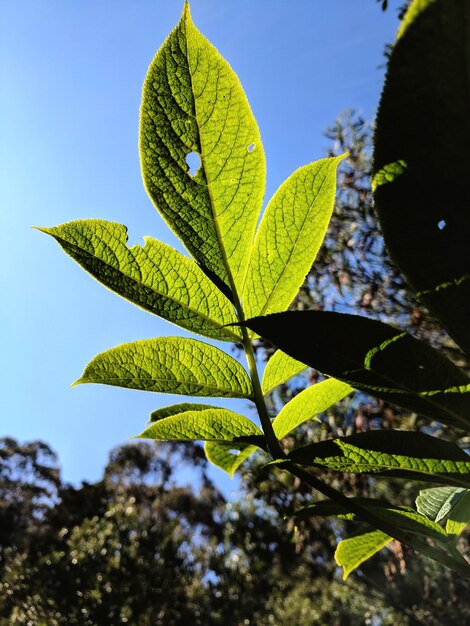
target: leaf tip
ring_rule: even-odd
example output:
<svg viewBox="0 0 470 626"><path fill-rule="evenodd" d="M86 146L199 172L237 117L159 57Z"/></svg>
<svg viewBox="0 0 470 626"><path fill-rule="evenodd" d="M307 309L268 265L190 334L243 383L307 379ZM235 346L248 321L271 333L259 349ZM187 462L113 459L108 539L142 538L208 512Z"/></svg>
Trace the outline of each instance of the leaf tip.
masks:
<svg viewBox="0 0 470 626"><path fill-rule="evenodd" d="M41 227L32 225L31 228L40 232L47 234L51 234L51 232L52 228L48 227Z"/></svg>
<svg viewBox="0 0 470 626"><path fill-rule="evenodd" d="M183 20L187 20L191 21L190 5L188 0L185 0L183 10L182 16Z"/></svg>
<svg viewBox="0 0 470 626"><path fill-rule="evenodd" d="M86 384L88 381L84 377L80 377L80 378L73 382L70 386L72 388L82 384Z"/></svg>

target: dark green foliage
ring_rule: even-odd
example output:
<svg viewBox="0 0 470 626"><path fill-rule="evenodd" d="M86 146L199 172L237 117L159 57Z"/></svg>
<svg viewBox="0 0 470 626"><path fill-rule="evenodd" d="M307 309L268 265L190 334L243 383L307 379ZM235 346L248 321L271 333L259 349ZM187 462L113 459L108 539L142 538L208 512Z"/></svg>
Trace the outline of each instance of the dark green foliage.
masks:
<svg viewBox="0 0 470 626"><path fill-rule="evenodd" d="M201 448L193 445L150 444L128 445L113 450L101 480L74 488L61 482L55 456L47 445L37 442L21 445L11 438L0 442L4 461L0 469L3 500L20 512L15 519L18 526L29 531L17 533L13 527L2 534L0 546L0 624L94 625L109 624L237 626L252 624L288 626L311 625L361 626L375 616L383 626L439 626L439 618L452 625L470 619L464 595L470 591L467 582L431 567L424 581L421 561L408 552L403 554L396 546L362 566L360 577L342 584L331 560L334 537L340 529L338 522L313 518L298 522L297 531L290 520L286 525L275 511L290 512L293 508L286 500L288 483L281 485L267 474L257 474L255 485L249 479L240 504L227 503L207 477L207 463ZM32 491L41 490L50 476L40 468L49 467L55 497L23 507ZM186 466L198 480L194 489L177 484L174 468ZM23 468L36 466L37 474L23 475ZM444 588L454 603L442 600ZM38 461L38 451L47 465Z"/></svg>
<svg viewBox="0 0 470 626"><path fill-rule="evenodd" d="M375 200L387 244L392 255L424 303L436 314L459 345L470 352L470 262L467 250L470 233L467 204L468 193L467 176L469 161L467 146L470 140L470 111L467 68L470 51L470 6L466 0L433 0L414 4L400 31L390 62L378 114L374 150L374 174Z"/></svg>

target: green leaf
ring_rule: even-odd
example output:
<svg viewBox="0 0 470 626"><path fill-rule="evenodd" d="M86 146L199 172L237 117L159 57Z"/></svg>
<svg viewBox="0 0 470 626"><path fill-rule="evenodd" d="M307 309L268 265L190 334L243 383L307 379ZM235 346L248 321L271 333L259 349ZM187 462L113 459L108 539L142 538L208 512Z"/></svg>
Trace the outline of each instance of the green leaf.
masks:
<svg viewBox="0 0 470 626"><path fill-rule="evenodd" d="M346 580L350 573L365 561L385 547L392 539L386 534L381 531L375 530L360 533L342 540L337 547L334 556L336 562L343 570L343 580Z"/></svg>
<svg viewBox="0 0 470 626"><path fill-rule="evenodd" d="M405 333L383 323L363 317L330 312L311 311L281 313L247 321L246 325L292 357L356 388L427 416L438 421L462 428L470 426L470 378L461 370L435 350Z"/></svg>
<svg viewBox="0 0 470 626"><path fill-rule="evenodd" d="M260 439L265 440L262 432L256 425L247 418L235 412L221 408L212 408L200 411L186 411L160 420L152 424L138 437L157 440L172 441L192 441L196 440L215 441L224 441L246 443Z"/></svg>
<svg viewBox="0 0 470 626"><path fill-rule="evenodd" d="M466 491L451 510L446 524L446 532L450 535L457 537L463 532L470 522L470 492Z"/></svg>
<svg viewBox="0 0 470 626"><path fill-rule="evenodd" d="M240 443L223 443L211 441L206 441L204 448L207 459L212 463L227 473L232 478L235 472L248 457L256 451L257 447L252 445Z"/></svg>
<svg viewBox="0 0 470 626"><path fill-rule="evenodd" d="M257 232L253 248L242 298L247 316L258 315L285 310L293 300L310 270L324 237L333 209L336 184L336 168L343 157L327 158L297 169L280 187L268 204Z"/></svg>
<svg viewBox="0 0 470 626"><path fill-rule="evenodd" d="M447 534L441 526L437 523L409 508L401 507L396 507L390 504L367 498L351 498L351 501L372 512L378 518L402 530L415 534L424 536L440 542L447 542ZM348 520L358 520L357 516L353 513L349 512L346 508L330 501L322 501L317 503L307 506L295 512L296 518L304 518L312 516L335 516L341 519Z"/></svg>
<svg viewBox="0 0 470 626"><path fill-rule="evenodd" d="M262 389L264 396L271 392L274 388L283 383L307 369L306 365L289 356L280 350L277 350L269 360L264 371L262 381Z"/></svg>
<svg viewBox="0 0 470 626"><path fill-rule="evenodd" d="M156 207L193 256L210 275L217 277L231 289L243 284L265 187L265 157L257 125L237 76L208 40L196 29L190 17L189 7L186 3L181 20L157 53L151 64L144 84L140 124L140 155L145 186ZM190 172L185 158L192 153L199 154L201 165L193 177Z"/></svg>
<svg viewBox="0 0 470 626"><path fill-rule="evenodd" d="M241 339L234 328L221 328L236 321L233 306L213 284L195 263L166 244L147 237L144 246L134 245L131 249L127 245L127 228L116 223L93 219L73 221L56 227L39 229L55 238L64 250L97 280L113 291L144 309L188 330L216 339L235 342Z"/></svg>
<svg viewBox="0 0 470 626"><path fill-rule="evenodd" d="M455 549L455 545L447 533L440 525L411 509L404 507L394 507L388 503L366 498L350 498L351 502L367 510L389 527L394 528L400 536L406 533L406 544L428 556L468 576L469 568L468 564L459 552ZM392 537L380 530L360 532L342 541L338 546L335 556L336 562L344 568L344 579L359 565L392 541ZM296 517L302 518L314 515L329 516L333 515L345 520L358 520L357 516L345 507L334 502L328 500L319 502L301 509L295 513ZM433 540L435 547L429 544L429 539Z"/></svg>
<svg viewBox="0 0 470 626"><path fill-rule="evenodd" d="M424 515L430 519L438 522L446 518L452 509L466 491L464 488L448 486L442 486L444 487L429 488L420 491L415 503L418 512Z"/></svg>
<svg viewBox="0 0 470 626"><path fill-rule="evenodd" d="M237 361L219 349L199 341L192 339L177 337L161 337L153 339L142 340L120 345L96 356L87 366L82 376L75 384L90 383L98 383L148 391L210 397L236 397L251 398L252 390L247 373Z"/></svg>
<svg viewBox="0 0 470 626"><path fill-rule="evenodd" d="M274 420L272 425L276 436L280 439L284 437L292 430L306 421L313 419L316 415L325 411L334 404L338 402L354 391L349 385L335 379L328 379L315 384L302 391L285 405Z"/></svg>
<svg viewBox="0 0 470 626"><path fill-rule="evenodd" d="M155 410L151 413L150 417L149 422L152 423L171 416L181 413L189 411L202 411L215 408L214 406L206 404L192 403L177 403L179 404L172 405Z"/></svg>
<svg viewBox="0 0 470 626"><path fill-rule="evenodd" d="M470 56L470 5L467 0L415 0L407 13L391 56L376 123L374 158L374 172L375 202L387 246L394 259L424 303L442 322L459 345L470 353L470 256L467 249L470 236L470 220L467 179L470 168L470 109L468 68Z"/></svg>
<svg viewBox="0 0 470 626"><path fill-rule="evenodd" d="M333 471L360 473L370 473L404 477L465 486L470 484L470 456L457 446L441 439L420 433L409 431L382 430L356 434L348 437L338 438L307 445L289 452L288 458L297 463L324 467Z"/></svg>

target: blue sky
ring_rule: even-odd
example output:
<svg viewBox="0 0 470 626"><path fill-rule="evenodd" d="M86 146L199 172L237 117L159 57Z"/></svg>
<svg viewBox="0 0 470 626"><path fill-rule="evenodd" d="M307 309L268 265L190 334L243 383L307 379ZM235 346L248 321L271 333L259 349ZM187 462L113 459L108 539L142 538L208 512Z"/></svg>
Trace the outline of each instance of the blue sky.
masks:
<svg viewBox="0 0 470 626"><path fill-rule="evenodd" d="M137 308L102 287L61 252L53 240L31 229L30 225L49 226L79 218L99 217L128 225L130 245L148 234L182 249L147 198L141 182L137 145L138 114L142 82L152 57L180 16L183 0L0 0L0 75L3 92L0 102L1 281L3 293L0 311L2 333L1 382L1 435L8 435L24 440L39 438L48 442L59 454L66 481L97 480L111 448L141 431L151 410L178 401L182 398L93 385L70 386L94 354L123 342L160 335L185 334L179 329ZM353 106L372 119L378 102L383 75L383 46L393 39L398 22L393 11L383 14L373 0L257 0L192 0L191 9L195 23L228 60L240 78L259 124L267 158L268 176L266 199L294 169L323 156L327 143L322 133L341 111ZM228 401L223 405L247 414L248 406ZM227 485L220 472L214 470L214 477Z"/></svg>

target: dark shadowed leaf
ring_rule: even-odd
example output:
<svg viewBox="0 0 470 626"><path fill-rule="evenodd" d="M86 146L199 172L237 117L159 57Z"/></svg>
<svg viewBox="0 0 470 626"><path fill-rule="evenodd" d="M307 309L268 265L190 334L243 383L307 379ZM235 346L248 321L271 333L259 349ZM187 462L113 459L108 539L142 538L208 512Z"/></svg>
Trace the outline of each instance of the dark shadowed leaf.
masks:
<svg viewBox="0 0 470 626"><path fill-rule="evenodd" d="M375 136L374 171L375 202L387 245L393 257L423 302L436 314L463 349L470 353L470 256L467 251L470 238L470 213L468 209L468 173L470 169L470 109L469 86L470 30L470 3L466 0L416 0L412 4L403 24L391 56L378 114Z"/></svg>
<svg viewBox="0 0 470 626"><path fill-rule="evenodd" d="M461 486L470 486L470 456L456 445L438 438L411 431L381 430L358 434L319 442L295 449L289 453L288 458L294 462L322 467L335 471L362 473L370 473L404 477L439 482Z"/></svg>
<svg viewBox="0 0 470 626"><path fill-rule="evenodd" d="M463 428L470 426L470 378L461 370L431 347L388 325L359 316L317 311L302 311L281 313L246 321L248 327L267 339L290 356L354 387L444 423Z"/></svg>

